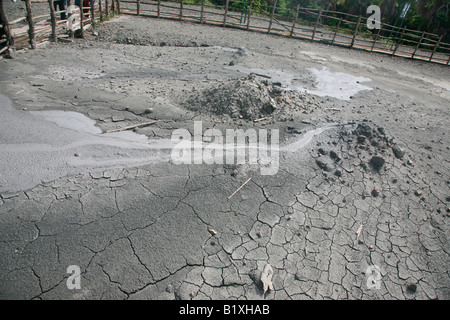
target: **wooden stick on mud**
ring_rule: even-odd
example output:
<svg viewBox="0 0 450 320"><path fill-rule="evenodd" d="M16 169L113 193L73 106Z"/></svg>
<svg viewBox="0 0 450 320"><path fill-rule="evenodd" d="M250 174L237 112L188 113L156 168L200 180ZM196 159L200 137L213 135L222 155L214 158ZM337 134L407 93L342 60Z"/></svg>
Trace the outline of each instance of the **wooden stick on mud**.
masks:
<svg viewBox="0 0 450 320"><path fill-rule="evenodd" d="M122 128L110 130L106 131L105 133L119 132L122 131L133 129L137 127L143 127L151 125L156 123L160 121L159 120L155 120L153 121L142 123L137 124L128 126Z"/></svg>
<svg viewBox="0 0 450 320"><path fill-rule="evenodd" d="M252 179L250 178L248 179L247 180L247 181L242 184L234 193L233 191L233 194L228 197L228 201L229 200L238 192Z"/></svg>

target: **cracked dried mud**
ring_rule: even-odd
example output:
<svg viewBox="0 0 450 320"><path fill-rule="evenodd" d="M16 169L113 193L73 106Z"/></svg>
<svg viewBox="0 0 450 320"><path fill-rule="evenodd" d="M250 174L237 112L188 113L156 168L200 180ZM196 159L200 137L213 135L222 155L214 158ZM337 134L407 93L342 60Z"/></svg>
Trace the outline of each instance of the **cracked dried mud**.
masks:
<svg viewBox="0 0 450 320"><path fill-rule="evenodd" d="M15 60L0 60L2 98L0 106L0 299L398 299L450 299L449 254L450 179L449 174L449 121L450 83L448 67L261 34L155 19L122 16L97 26L98 35L20 53ZM277 174L264 176L254 166L239 164L175 164L170 161L168 143L152 148L142 144L169 140L174 129L193 129L193 121L202 121L204 129L279 129L280 146L279 168ZM75 128L40 117L48 111L73 111L85 116L76 118ZM81 267L81 290L67 289L67 267L73 265ZM121 136L109 136L99 133L154 120L159 121ZM366 272L370 266L379 266L378 289L370 288L370 277ZM229 200L229 196L251 177L247 184ZM94 120L97 131L93 131L85 117Z"/></svg>

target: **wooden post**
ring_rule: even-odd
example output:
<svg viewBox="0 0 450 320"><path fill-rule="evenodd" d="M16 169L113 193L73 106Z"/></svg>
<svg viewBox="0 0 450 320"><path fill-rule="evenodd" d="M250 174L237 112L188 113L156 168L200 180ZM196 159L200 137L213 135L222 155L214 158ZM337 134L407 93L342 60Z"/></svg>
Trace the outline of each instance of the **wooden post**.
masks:
<svg viewBox="0 0 450 320"><path fill-rule="evenodd" d="M291 38L293 34L294 33L294 29L297 21L298 20L299 10L300 5L297 5L296 10L295 16L292 27L290 33Z"/></svg>
<svg viewBox="0 0 450 320"><path fill-rule="evenodd" d="M116 11L117 9L117 14L120 15L121 8L120 4L120 0L117 0Z"/></svg>
<svg viewBox="0 0 450 320"><path fill-rule="evenodd" d="M112 16L115 16L115 0L111 0L111 8Z"/></svg>
<svg viewBox="0 0 450 320"><path fill-rule="evenodd" d="M99 7L100 17L100 21L104 20L103 19L102 3L102 0L99 0Z"/></svg>
<svg viewBox="0 0 450 320"><path fill-rule="evenodd" d="M181 22L183 15L182 17L183 13L183 0L180 0L180 8L179 19Z"/></svg>
<svg viewBox="0 0 450 320"><path fill-rule="evenodd" d="M361 20L361 18L363 17L359 16L355 31L353 35L353 36L350 48L353 48L355 41L357 35Z"/></svg>
<svg viewBox="0 0 450 320"><path fill-rule="evenodd" d="M401 33L399 39L398 37L398 41L392 54L392 55L396 55L395 54L397 51L399 47L403 36L405 31L406 27L404 27Z"/></svg>
<svg viewBox="0 0 450 320"><path fill-rule="evenodd" d="M248 11L248 13L247 24L246 29L249 30L250 21L251 13L252 8L253 0L250 0Z"/></svg>
<svg viewBox="0 0 450 320"><path fill-rule="evenodd" d="M268 30L267 32L270 33L271 29L274 16L276 8L277 2L277 0L274 0L274 3L272 11L269 25Z"/></svg>
<svg viewBox="0 0 450 320"><path fill-rule="evenodd" d="M74 32L71 30L68 31L69 37L69 38L73 38L74 36ZM73 13L71 12L69 13L68 14L66 18L67 18L67 22L68 21L70 20ZM67 7L70 7L71 5L71 0L67 0Z"/></svg>
<svg viewBox="0 0 450 320"><path fill-rule="evenodd" d="M137 15L140 15L140 0L137 0Z"/></svg>
<svg viewBox="0 0 450 320"><path fill-rule="evenodd" d="M318 27L318 24L320 20L322 12L322 9L320 9L316 22L314 28L312 37L311 41L314 41L314 39L317 27Z"/></svg>
<svg viewBox="0 0 450 320"><path fill-rule="evenodd" d="M336 36L338 32L339 27L342 21L342 17L340 17L340 19L336 28L335 32L333 36L332 43L331 41L332 45L335 41Z"/></svg>
<svg viewBox="0 0 450 320"><path fill-rule="evenodd" d="M109 6L109 0L105 0L105 13L108 19L110 17Z"/></svg>
<svg viewBox="0 0 450 320"><path fill-rule="evenodd" d="M26 9L27 13L27 18L29 26L29 30L28 31L30 41L31 49L35 49L36 47L36 41L34 24L32 14L31 4L31 0L25 0Z"/></svg>
<svg viewBox="0 0 450 320"><path fill-rule="evenodd" d="M439 38L439 39L436 44L436 46L435 46L431 55L429 61L431 61L436 51L439 46L443 36L442 34Z"/></svg>
<svg viewBox="0 0 450 320"><path fill-rule="evenodd" d="M13 59L16 55L15 44L14 38L11 31L8 19L7 18L3 5L3 0L0 0L0 15L3 25L4 31L6 35L7 39L7 44L9 51L9 58Z"/></svg>
<svg viewBox="0 0 450 320"><path fill-rule="evenodd" d="M223 27L225 27L226 23L227 16L229 4L229 0L226 0L225 9L223 23Z"/></svg>
<svg viewBox="0 0 450 320"><path fill-rule="evenodd" d="M160 4L161 0L158 0L157 9L157 17L160 18Z"/></svg>
<svg viewBox="0 0 450 320"><path fill-rule="evenodd" d="M84 38L84 15L83 4L83 0L80 0L80 37L83 38Z"/></svg>
<svg viewBox="0 0 450 320"><path fill-rule="evenodd" d="M204 2L206 1L202 0L201 3L201 8L200 19L200 23L203 24L204 20Z"/></svg>
<svg viewBox="0 0 450 320"><path fill-rule="evenodd" d="M48 0L49 5L50 9L51 26L52 30L52 41L56 43L57 43L56 23L56 17L53 0Z"/></svg>
<svg viewBox="0 0 450 320"><path fill-rule="evenodd" d="M418 50L419 47L424 37L425 33L425 30L424 33L423 31L420 39L413 53L411 58L414 58L415 55L417 50Z"/></svg>
<svg viewBox="0 0 450 320"><path fill-rule="evenodd" d="M95 8L94 4L95 6L94 0L91 0L91 21L92 31L94 34L95 30Z"/></svg>
<svg viewBox="0 0 450 320"><path fill-rule="evenodd" d="M373 51L373 50L377 41L378 41L382 28L379 28L376 36L372 44L371 51L372 53Z"/></svg>

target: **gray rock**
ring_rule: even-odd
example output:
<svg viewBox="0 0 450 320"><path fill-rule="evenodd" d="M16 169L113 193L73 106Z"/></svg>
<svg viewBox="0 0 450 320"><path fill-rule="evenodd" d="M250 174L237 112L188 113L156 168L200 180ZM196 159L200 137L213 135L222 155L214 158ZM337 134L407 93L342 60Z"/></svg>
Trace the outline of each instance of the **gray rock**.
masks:
<svg viewBox="0 0 450 320"><path fill-rule="evenodd" d="M394 145L392 148L392 150L396 158L401 159L402 159L405 154L405 153L404 149L399 147L398 145Z"/></svg>
<svg viewBox="0 0 450 320"><path fill-rule="evenodd" d="M385 163L385 159L383 157L377 156L373 156L370 161L370 163L375 169L379 170L383 167Z"/></svg>
<svg viewBox="0 0 450 320"><path fill-rule="evenodd" d="M331 171L332 167L331 169L330 165L323 161L319 159L318 160L317 158L316 163L319 167L321 169L328 172Z"/></svg>

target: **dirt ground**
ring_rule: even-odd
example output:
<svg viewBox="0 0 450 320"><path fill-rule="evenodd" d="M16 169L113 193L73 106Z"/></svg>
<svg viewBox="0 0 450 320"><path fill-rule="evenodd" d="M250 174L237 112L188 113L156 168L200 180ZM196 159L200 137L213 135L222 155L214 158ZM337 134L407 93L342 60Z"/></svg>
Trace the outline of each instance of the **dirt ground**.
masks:
<svg viewBox="0 0 450 320"><path fill-rule="evenodd" d="M0 172L0 297L26 299L450 299L448 222L450 216L449 135L450 76L449 67L261 34L157 19L122 16L97 26L98 35L23 52L13 60L0 59L1 91L6 97L2 101ZM227 129L279 130L280 158L276 175L262 175L256 166L241 164L175 164L168 159L168 144L159 153L137 144L133 135L129 147L102 138L102 134L66 130L68 124L52 125L45 111L76 111L95 121L102 133L158 119L157 123L133 130L153 142L168 142L176 128L194 131L194 121L202 121L203 130L214 127L224 133ZM81 267L81 289L68 290L68 265ZM264 293L264 273L273 270L272 287ZM251 177L250 181L229 200L229 196Z"/></svg>

